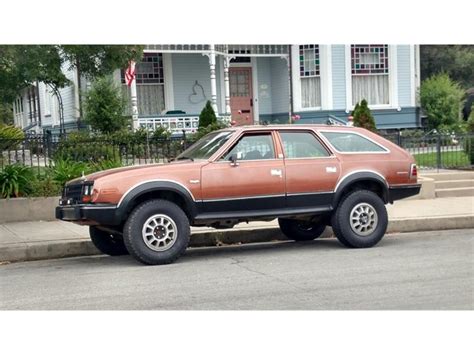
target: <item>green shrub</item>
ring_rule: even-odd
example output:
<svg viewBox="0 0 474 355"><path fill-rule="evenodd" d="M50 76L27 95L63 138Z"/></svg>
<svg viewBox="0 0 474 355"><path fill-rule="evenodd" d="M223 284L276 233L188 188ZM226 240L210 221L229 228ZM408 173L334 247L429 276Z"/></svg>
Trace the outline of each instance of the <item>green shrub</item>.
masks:
<svg viewBox="0 0 474 355"><path fill-rule="evenodd" d="M121 167L122 165L119 161L115 160L100 160L102 161L94 162L90 163L88 171L93 172L105 170Z"/></svg>
<svg viewBox="0 0 474 355"><path fill-rule="evenodd" d="M18 149L20 143L24 140L25 136L23 131L21 128L10 125L6 125L0 124L0 151L7 150L13 150Z"/></svg>
<svg viewBox="0 0 474 355"><path fill-rule="evenodd" d="M359 103L361 104L357 103L352 114L353 118L354 126L364 128L376 132L376 127L374 118L370 109L369 109L367 101L364 99Z"/></svg>
<svg viewBox="0 0 474 355"><path fill-rule="evenodd" d="M469 135L466 139L464 146L464 149L467 154L471 164L474 165L474 105L468 120L467 123L467 128Z"/></svg>
<svg viewBox="0 0 474 355"><path fill-rule="evenodd" d="M211 101L208 100L205 106L201 112L199 116L199 129L203 128L216 123L217 122L217 118L214 110L212 107Z"/></svg>
<svg viewBox="0 0 474 355"><path fill-rule="evenodd" d="M31 191L28 196L37 197L42 197L57 196L61 194L62 186L57 182L53 178L52 173L47 173L44 175L38 176L32 180L31 187Z"/></svg>
<svg viewBox="0 0 474 355"><path fill-rule="evenodd" d="M420 93L421 106L428 118L428 124L430 129L437 128L441 125L451 125L457 122L460 118L462 103L464 92L457 82L452 81L448 75L443 73L434 76L422 82Z"/></svg>
<svg viewBox="0 0 474 355"><path fill-rule="evenodd" d="M115 160L117 164L121 164L121 157L119 147L111 142L110 136L90 136L90 134L86 132L75 132L68 135L67 139L61 140L59 143L53 156L54 160L64 160L87 163L98 163L104 160Z"/></svg>
<svg viewBox="0 0 474 355"><path fill-rule="evenodd" d="M54 159L54 164L50 169L50 173L52 177L52 180L61 186L64 186L66 182L75 178L79 177L83 174L87 174L91 172L89 167L86 163L78 161L74 161L67 159Z"/></svg>
<svg viewBox="0 0 474 355"><path fill-rule="evenodd" d="M97 79L92 87L88 92L85 98L84 105L84 113L86 121L95 130L97 130L103 133L110 133L118 131L125 128L129 122L129 117L124 116L124 111L126 106L124 98L120 87L115 84L110 77L105 77Z"/></svg>
<svg viewBox="0 0 474 355"><path fill-rule="evenodd" d="M216 122L206 127L199 127L197 132L193 134L188 136L187 139L188 143L192 143L198 140L208 134L216 130L217 130L229 127L226 123L219 121Z"/></svg>
<svg viewBox="0 0 474 355"><path fill-rule="evenodd" d="M4 167L2 171L0 171L0 197L3 198L19 197L27 195L31 190L31 182L34 178L34 174L32 169L18 164L12 164Z"/></svg>

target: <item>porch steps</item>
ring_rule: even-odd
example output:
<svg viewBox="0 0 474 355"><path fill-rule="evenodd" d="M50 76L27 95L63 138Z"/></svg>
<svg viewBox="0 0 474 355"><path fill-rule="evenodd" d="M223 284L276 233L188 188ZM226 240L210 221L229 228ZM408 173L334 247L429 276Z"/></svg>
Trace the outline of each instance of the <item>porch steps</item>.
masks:
<svg viewBox="0 0 474 355"><path fill-rule="evenodd" d="M460 188L454 188L436 189L435 192L437 198L450 197L457 197L474 196L474 187L462 187Z"/></svg>
<svg viewBox="0 0 474 355"><path fill-rule="evenodd" d="M474 196L474 171L453 171L451 172L447 172L433 173L423 174L423 177L426 177L434 179L435 185L435 194L436 198L453 197Z"/></svg>
<svg viewBox="0 0 474 355"><path fill-rule="evenodd" d="M474 171L449 171L451 172L429 173L420 172L420 176L431 178L435 180L436 181L441 181L462 180L474 180Z"/></svg>
<svg viewBox="0 0 474 355"><path fill-rule="evenodd" d="M435 181L435 185L436 189L444 189L455 188L470 187L474 187L474 179L461 179L459 180L455 180L439 181Z"/></svg>

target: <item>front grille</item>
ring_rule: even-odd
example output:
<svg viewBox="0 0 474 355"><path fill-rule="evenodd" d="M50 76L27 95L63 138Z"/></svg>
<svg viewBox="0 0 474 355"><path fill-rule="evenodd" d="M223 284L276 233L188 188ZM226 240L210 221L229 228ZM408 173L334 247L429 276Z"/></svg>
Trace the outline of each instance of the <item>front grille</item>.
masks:
<svg viewBox="0 0 474 355"><path fill-rule="evenodd" d="M71 205L75 204L82 203L82 199L84 195L84 192L86 185L87 187L91 185L90 183L84 183L80 182L82 183L71 184L64 187L61 200L60 203L62 205Z"/></svg>

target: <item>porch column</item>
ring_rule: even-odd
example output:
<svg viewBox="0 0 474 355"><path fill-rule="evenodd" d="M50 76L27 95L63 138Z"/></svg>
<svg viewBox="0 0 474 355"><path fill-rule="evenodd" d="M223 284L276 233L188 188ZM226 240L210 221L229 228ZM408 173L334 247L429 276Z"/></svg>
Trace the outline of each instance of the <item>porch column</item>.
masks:
<svg viewBox="0 0 474 355"><path fill-rule="evenodd" d="M225 112L226 116L231 114L230 99L230 94L229 73L229 69L231 57L224 57L224 77L225 97Z"/></svg>
<svg viewBox="0 0 474 355"><path fill-rule="evenodd" d="M216 115L218 114L217 101L217 94L216 73L216 60L215 47L214 45L210 45L209 61L210 69L211 91L211 103Z"/></svg>

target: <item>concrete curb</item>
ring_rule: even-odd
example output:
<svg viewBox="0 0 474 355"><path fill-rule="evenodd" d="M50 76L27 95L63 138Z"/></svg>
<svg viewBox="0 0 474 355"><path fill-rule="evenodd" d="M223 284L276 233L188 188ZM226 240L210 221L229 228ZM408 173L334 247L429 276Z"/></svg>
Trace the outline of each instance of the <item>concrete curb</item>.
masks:
<svg viewBox="0 0 474 355"><path fill-rule="evenodd" d="M72 239L61 241L19 243L0 245L0 261L6 262L19 261L26 261L61 258L67 257L95 255L100 254L98 250L94 247L90 240L82 238ZM253 229L239 229L222 231L218 230L207 232L200 232L193 234L191 238L190 247L204 247L278 241L283 241L288 239L282 235L279 228L272 227L261 227ZM455 216L431 217L407 219L394 219L389 222L387 233L413 232L424 231L456 229L465 229L474 228L474 215ZM327 238L334 237L331 228L327 228L322 237Z"/></svg>

